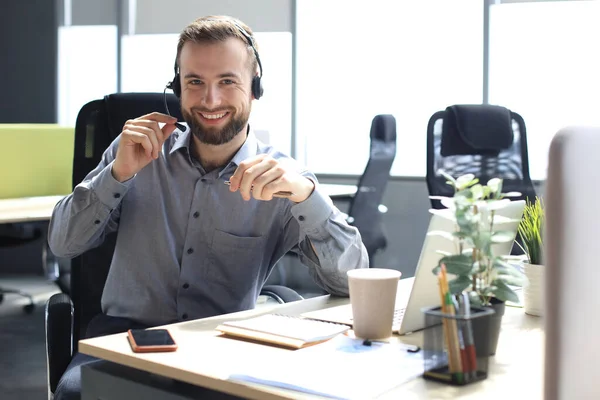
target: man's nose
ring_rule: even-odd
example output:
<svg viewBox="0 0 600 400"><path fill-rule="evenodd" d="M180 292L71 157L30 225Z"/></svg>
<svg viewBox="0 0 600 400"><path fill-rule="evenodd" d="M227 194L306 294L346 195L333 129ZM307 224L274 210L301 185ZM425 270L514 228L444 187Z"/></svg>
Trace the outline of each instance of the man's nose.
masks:
<svg viewBox="0 0 600 400"><path fill-rule="evenodd" d="M221 96L219 88L215 85L206 85L205 90L202 97L202 104L209 108L213 108L221 104Z"/></svg>

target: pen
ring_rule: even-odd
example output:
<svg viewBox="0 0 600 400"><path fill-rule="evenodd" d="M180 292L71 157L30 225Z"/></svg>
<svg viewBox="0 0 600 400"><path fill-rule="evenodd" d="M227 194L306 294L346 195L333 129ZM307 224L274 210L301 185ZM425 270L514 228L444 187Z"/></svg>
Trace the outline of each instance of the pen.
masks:
<svg viewBox="0 0 600 400"><path fill-rule="evenodd" d="M294 193L290 191L280 191L273 194L273 197L282 198L288 198L294 195ZM230 186L231 184L229 180L228 180L224 182L226 185Z"/></svg>
<svg viewBox="0 0 600 400"><path fill-rule="evenodd" d="M468 370L467 372L470 379L475 379L477 375L477 365L476 352L474 343L474 339L472 329L472 325L470 319L470 301L468 293L464 292L466 293L462 293L465 321L465 330L464 335L466 355L468 360Z"/></svg>
<svg viewBox="0 0 600 400"><path fill-rule="evenodd" d="M407 352L412 353L416 353L420 351L422 349L418 346L401 343L402 344L397 344L402 348L406 349ZM374 342L375 343L380 343L389 344L389 342L388 341L384 341L365 339L362 344L365 346L372 346Z"/></svg>
<svg viewBox="0 0 600 400"><path fill-rule="evenodd" d="M465 341L464 339L465 321L464 319L460 319L456 321L458 325L457 331L460 354L461 363L463 375L466 384L470 381L469 366L469 361L467 355ZM464 301L457 302L456 298L453 298L454 305L459 315L463 314L464 317ZM463 300L460 297L459 300Z"/></svg>

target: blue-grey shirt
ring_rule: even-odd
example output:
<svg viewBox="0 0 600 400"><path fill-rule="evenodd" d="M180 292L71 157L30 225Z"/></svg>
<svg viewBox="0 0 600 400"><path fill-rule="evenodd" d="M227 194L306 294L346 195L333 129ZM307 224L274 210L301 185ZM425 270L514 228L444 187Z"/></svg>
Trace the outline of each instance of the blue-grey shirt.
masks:
<svg viewBox="0 0 600 400"><path fill-rule="evenodd" d="M276 262L290 250L298 253L317 284L333 294L348 295L346 270L368 267L368 257L358 230L346 223L343 215L333 204L330 198L321 192L318 184L309 199L297 204L279 197L269 201L243 200L239 192L232 193L224 182L231 177L241 161L258 154L268 154L281 162L290 163L301 174L317 182L315 176L303 168L294 160L257 140L251 130L244 144L224 168L206 172L190 152L190 129L183 132L176 130L164 143L159 157L126 182L121 183L114 179L111 170L118 146L118 137L105 152L99 165L75 188L73 193L59 202L54 210L49 229L49 246L57 256L73 257L101 244L106 234L118 230L116 248L102 298L102 309L108 315L125 317L149 324L163 324L253 308L263 285Z"/></svg>

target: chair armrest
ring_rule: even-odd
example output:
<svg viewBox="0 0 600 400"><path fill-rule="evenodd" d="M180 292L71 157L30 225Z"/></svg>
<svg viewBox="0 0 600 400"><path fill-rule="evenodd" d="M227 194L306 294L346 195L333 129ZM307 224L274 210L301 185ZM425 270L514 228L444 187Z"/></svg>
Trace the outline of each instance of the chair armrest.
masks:
<svg viewBox="0 0 600 400"><path fill-rule="evenodd" d="M72 358L73 344L73 316L74 312L72 302L69 296L63 293L59 293L54 295L46 302L45 317L47 363L48 385L51 392L54 393L56 387Z"/></svg>
<svg viewBox="0 0 600 400"><path fill-rule="evenodd" d="M305 299L295 291L287 287L278 285L265 285L262 289L260 294L274 298L277 302L281 304L301 300Z"/></svg>

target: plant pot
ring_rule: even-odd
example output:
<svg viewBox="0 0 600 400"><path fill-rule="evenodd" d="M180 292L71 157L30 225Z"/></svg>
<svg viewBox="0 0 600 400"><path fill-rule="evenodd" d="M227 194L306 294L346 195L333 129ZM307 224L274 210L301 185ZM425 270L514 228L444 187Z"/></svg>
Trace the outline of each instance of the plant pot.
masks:
<svg viewBox="0 0 600 400"><path fill-rule="evenodd" d="M494 310L494 314L491 315L484 318L480 318L473 321L473 331L475 343L477 351L477 357L485 357L495 355L497 347L500 331L502 318L505 311L505 303L493 298L489 307Z"/></svg>
<svg viewBox="0 0 600 400"><path fill-rule="evenodd" d="M542 316L544 289L544 273L545 269L543 265L524 263L523 265L524 269L524 273L528 280L528 284L523 289L523 300L525 313L534 316Z"/></svg>

